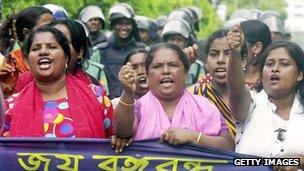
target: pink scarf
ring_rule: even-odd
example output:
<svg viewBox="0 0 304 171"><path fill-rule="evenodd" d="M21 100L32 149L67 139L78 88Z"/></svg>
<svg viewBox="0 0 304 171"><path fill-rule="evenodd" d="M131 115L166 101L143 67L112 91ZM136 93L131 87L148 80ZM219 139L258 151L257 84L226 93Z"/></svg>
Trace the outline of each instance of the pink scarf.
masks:
<svg viewBox="0 0 304 171"><path fill-rule="evenodd" d="M160 137L162 133L170 127L174 127L185 128L201 132L207 135L215 136L219 135L223 132L228 130L228 129L218 110L214 105L210 103L208 99L204 97L191 94L189 92L185 91L178 103L172 118L171 123L168 117L158 99L149 91L148 93L138 100L135 107L135 111L137 118L138 122L136 131L135 136L135 140L149 139L150 138Z"/></svg>

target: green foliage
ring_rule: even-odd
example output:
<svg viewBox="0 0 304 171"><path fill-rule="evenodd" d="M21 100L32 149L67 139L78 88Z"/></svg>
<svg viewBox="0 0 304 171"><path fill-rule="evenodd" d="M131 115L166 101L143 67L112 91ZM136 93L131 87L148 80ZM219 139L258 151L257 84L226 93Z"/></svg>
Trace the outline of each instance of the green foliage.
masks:
<svg viewBox="0 0 304 171"><path fill-rule="evenodd" d="M285 9L287 5L285 1L283 0L272 0L274 1L266 0L224 0L223 3L227 5L228 9L228 16L230 16L233 12L234 11L239 8L252 9L259 9L263 11L269 10L273 10L279 13L282 18L285 19L287 18L287 13Z"/></svg>
<svg viewBox="0 0 304 171"><path fill-rule="evenodd" d="M167 15L175 9L192 6L197 6L201 8L204 14L204 18L203 19L200 23L200 31L198 34L198 38L205 38L209 36L209 34L221 26L222 24L220 20L215 12L214 8L211 5L207 0L194 1L190 0L160 0L146 1L132 0L134 1L129 1L132 5L138 15L144 15L148 16L152 18L156 18L161 15Z"/></svg>
<svg viewBox="0 0 304 171"><path fill-rule="evenodd" d="M205 39L206 38L213 32L221 27L223 23L222 22L217 15L215 11L216 11L213 6L211 6L207 0L200 0L200 8L201 6L204 12L203 16L204 14L203 22L201 22L200 27L200 31L198 35L200 37Z"/></svg>
<svg viewBox="0 0 304 171"><path fill-rule="evenodd" d="M214 31L222 26L222 23L218 17L213 6L210 4L210 0L76 0L78 1L72 0L2 0L3 10L4 17L13 12L17 12L29 6L36 5L41 5L49 3L57 4L63 6L69 13L72 18L78 18L78 15L81 9L86 6L91 4L101 6L106 18L109 9L111 5L120 2L124 2L132 5L135 10L137 15L144 15L152 18L156 18L161 15L167 15L175 9L180 8L191 6L197 6L201 8L204 14L204 18L200 23L200 31L198 34L198 38L205 38L209 35ZM227 5L228 9L228 16L235 10L238 8L248 8L246 9L258 8L262 10L266 10L275 9L284 18L286 18L286 13L284 8L286 5L284 0L267 1L265 0L222 0L223 3ZM234 2L238 2L237 4Z"/></svg>
<svg viewBox="0 0 304 171"><path fill-rule="evenodd" d="M7 15L15 12L16 13L22 9L27 8L25 7L31 6L36 4L34 0L22 1L18 1L18 3L14 1L8 0L2 0L2 4L3 8L2 7L3 13L3 19L5 19Z"/></svg>
<svg viewBox="0 0 304 171"><path fill-rule="evenodd" d="M206 0L155 0L151 1L145 0L119 0L121 1L113 0L76 0L78 1L70 0L18 0L14 1L10 0L2 0L4 17L15 11L15 13L29 6L34 5L41 5L49 3L57 4L63 6L69 13L72 18L78 18L78 14L82 8L88 5L93 4L102 7L103 12L106 17L109 9L112 4L119 2L124 2L132 5L137 15L144 15L152 18L156 18L161 15L167 15L175 9L184 7L193 6L198 6L202 9L204 14L204 18L200 25L201 28L198 34L198 38L206 38L211 32L220 27L222 23L217 16L213 8L210 3Z"/></svg>

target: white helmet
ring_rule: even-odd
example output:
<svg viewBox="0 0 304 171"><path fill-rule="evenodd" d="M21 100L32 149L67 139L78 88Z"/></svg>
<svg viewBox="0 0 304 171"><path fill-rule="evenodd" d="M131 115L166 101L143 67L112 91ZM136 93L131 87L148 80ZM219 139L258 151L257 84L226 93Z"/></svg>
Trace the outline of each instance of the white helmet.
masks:
<svg viewBox="0 0 304 171"><path fill-rule="evenodd" d="M88 6L81 11L79 15L79 20L85 23L89 21L91 19L95 18L99 18L102 22L102 28L104 28L105 24L105 18L103 13L100 7L93 5L89 5L91 6Z"/></svg>
<svg viewBox="0 0 304 171"><path fill-rule="evenodd" d="M177 20L172 20L168 21L164 27L162 34L162 35L163 40L166 36L173 34L180 34L187 39L190 37L191 31L189 24L185 21L181 19L175 19Z"/></svg>

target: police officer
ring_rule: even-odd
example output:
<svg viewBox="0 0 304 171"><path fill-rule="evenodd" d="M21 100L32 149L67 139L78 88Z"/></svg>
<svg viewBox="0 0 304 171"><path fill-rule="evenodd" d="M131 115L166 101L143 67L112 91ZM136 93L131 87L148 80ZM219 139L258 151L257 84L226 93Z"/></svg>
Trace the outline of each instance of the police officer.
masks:
<svg viewBox="0 0 304 171"><path fill-rule="evenodd" d="M161 16L160 16L156 19L157 33L158 37L161 37L161 35L163 31L163 29L167 21L168 17L163 15Z"/></svg>
<svg viewBox="0 0 304 171"><path fill-rule="evenodd" d="M271 36L272 40L280 40L285 39L285 33L284 23L283 21L277 12L273 11L266 11L260 15L258 19L265 23L268 26L271 33Z"/></svg>
<svg viewBox="0 0 304 171"><path fill-rule="evenodd" d="M57 20L64 19L68 17L68 14L66 10L61 6L53 4L47 4L42 6L50 10L51 12L52 10L52 14L55 20Z"/></svg>
<svg viewBox="0 0 304 171"><path fill-rule="evenodd" d="M151 19L145 16L135 16L135 21L136 19L137 26L139 30L139 34L141 42L147 44L145 45L150 46L153 44L158 40L157 31L157 26L155 22Z"/></svg>
<svg viewBox="0 0 304 171"><path fill-rule="evenodd" d="M177 20L172 20L168 21L164 27L163 31L162 36L163 41L175 44L181 48L182 49L183 49L189 46L192 46L197 41L192 37L191 33L191 29L188 23L185 21L181 19L175 19ZM196 83L200 77L204 74L203 65L203 64L199 59L192 63L191 65L188 73L188 77L186 83L189 86Z"/></svg>
<svg viewBox="0 0 304 171"><path fill-rule="evenodd" d="M80 12L79 19L81 21L85 24L89 31L89 36L91 41L91 45L94 46L95 46L106 41L106 36L101 31L105 26L105 18L103 13L101 9L97 6L90 5L85 8Z"/></svg>
<svg viewBox="0 0 304 171"><path fill-rule="evenodd" d="M194 27L194 23L193 19L189 13L190 12L181 9L177 9L179 10L176 10L170 13L168 17L168 21L174 20L178 19L183 20L188 24L190 28L190 32L191 36L192 37L196 38L195 28Z"/></svg>
<svg viewBox="0 0 304 171"><path fill-rule="evenodd" d="M250 11L252 17L250 18L253 19L258 19L259 17L262 13L262 11L258 9L252 9L248 10Z"/></svg>
<svg viewBox="0 0 304 171"><path fill-rule="evenodd" d="M108 14L110 22L110 28L113 29L113 33L110 36L107 42L98 45L94 47L94 51L92 56L90 60L97 61L103 65L108 85L110 97L111 98L121 97L120 96L122 92L122 87L119 81L118 77L118 73L123 64L126 56L132 49L141 47L145 49L145 44L138 42L139 38L138 31L136 23L134 19L135 12L131 6L125 3L120 3L112 5L110 9Z"/></svg>

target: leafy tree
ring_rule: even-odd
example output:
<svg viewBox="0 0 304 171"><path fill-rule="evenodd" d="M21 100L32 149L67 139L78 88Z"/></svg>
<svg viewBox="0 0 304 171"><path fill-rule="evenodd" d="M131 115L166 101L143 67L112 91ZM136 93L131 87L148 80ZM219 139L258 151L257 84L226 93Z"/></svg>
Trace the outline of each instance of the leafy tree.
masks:
<svg viewBox="0 0 304 171"><path fill-rule="evenodd" d="M102 7L103 12L106 17L109 9L112 4L119 2L124 2L132 5L137 15L144 15L152 18L156 18L160 15L167 15L175 9L180 8L192 6L196 6L201 8L203 12L204 16L203 20L200 23L200 31L198 34L198 38L204 38L209 37L210 33L221 27L222 23L217 15L213 6L211 5L210 0L154 0L150 1L146 0L76 0L78 1L70 0L2 0L3 11L4 17L13 12L17 12L29 6L36 5L43 5L49 3L57 4L63 6L69 13L72 18L78 18L79 11L85 6L93 4ZM263 10L267 10L274 9L284 18L286 18L286 13L284 9L285 5L284 0L267 1L265 0L222 0L222 3L226 4L228 8L228 15L238 8L245 8L249 9L256 8Z"/></svg>
<svg viewBox="0 0 304 171"><path fill-rule="evenodd" d="M198 37L206 38L212 31L220 27L222 23L217 16L213 8L210 3L206 0L155 0L151 1L131 0L119 0L121 1L114 0L102 0L104 1L96 0L79 0L75 1L69 0L20 0L16 1L8 0L2 0L3 10L4 17L13 12L17 12L29 6L36 5L41 5L49 3L57 4L63 6L69 13L72 18L78 18L79 11L85 6L93 4L102 7L103 12L106 17L109 9L112 4L119 2L124 2L132 5L134 9L138 15L144 15L152 18L156 18L160 15L167 15L175 9L185 7L193 6L197 6L201 8L204 14L204 18L200 24L201 30L198 34Z"/></svg>
<svg viewBox="0 0 304 171"><path fill-rule="evenodd" d="M260 0L223 0L222 3L226 4L228 8L228 16L229 16L237 9L243 8L248 9L259 9L263 11L269 10L273 10L279 13L282 18L285 19L287 18L287 13L285 9L285 8L287 5L285 1L283 0L272 0L274 1Z"/></svg>

